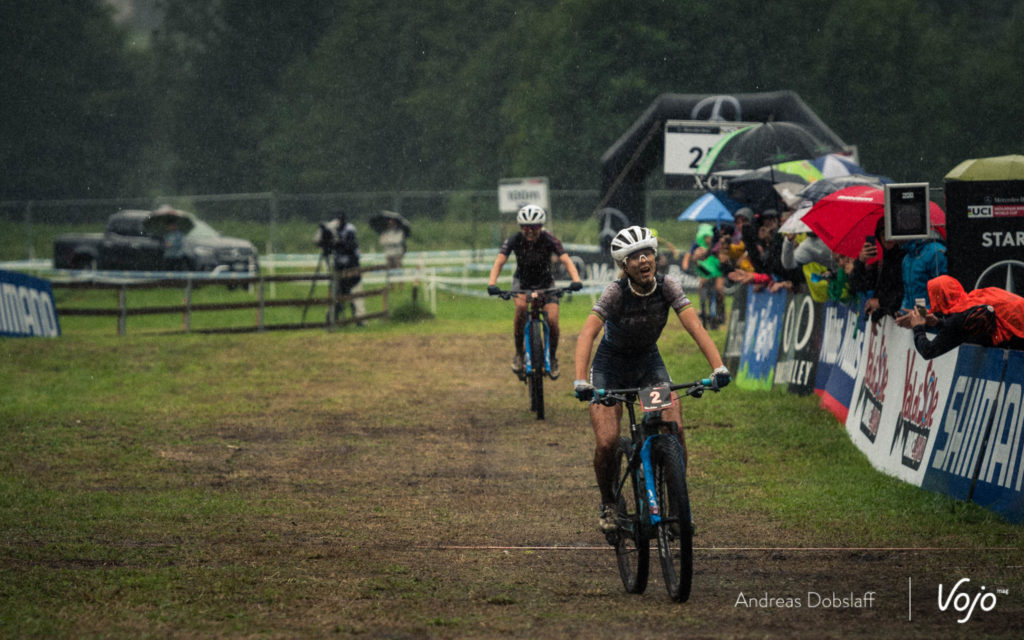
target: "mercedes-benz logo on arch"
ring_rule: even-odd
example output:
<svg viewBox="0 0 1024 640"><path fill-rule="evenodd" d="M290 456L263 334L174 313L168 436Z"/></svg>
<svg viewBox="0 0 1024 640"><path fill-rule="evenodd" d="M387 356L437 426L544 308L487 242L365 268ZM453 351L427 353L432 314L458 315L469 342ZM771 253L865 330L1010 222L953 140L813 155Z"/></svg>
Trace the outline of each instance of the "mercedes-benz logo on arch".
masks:
<svg viewBox="0 0 1024 640"><path fill-rule="evenodd" d="M978 278L974 288L993 287L1002 288L1014 294L1024 296L1024 262L1016 260L1004 260L992 264L986 268Z"/></svg>
<svg viewBox="0 0 1024 640"><path fill-rule="evenodd" d="M704 98L697 103L691 110L691 119L704 119L712 121L742 121L742 108L738 99L730 95L718 95ZM706 111L708 117L702 117Z"/></svg>

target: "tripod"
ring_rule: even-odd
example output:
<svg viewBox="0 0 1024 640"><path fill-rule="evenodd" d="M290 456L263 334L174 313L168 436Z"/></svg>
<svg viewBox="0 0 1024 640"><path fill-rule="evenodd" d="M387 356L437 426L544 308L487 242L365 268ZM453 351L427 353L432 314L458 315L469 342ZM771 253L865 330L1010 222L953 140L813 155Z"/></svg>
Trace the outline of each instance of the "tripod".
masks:
<svg viewBox="0 0 1024 640"><path fill-rule="evenodd" d="M321 253L318 259L313 278L302 313L301 319L301 323L304 324L309 307L312 303L312 299L317 282L317 278L322 264L330 264L334 261L329 261L328 258L332 256L332 252L325 248Z"/></svg>

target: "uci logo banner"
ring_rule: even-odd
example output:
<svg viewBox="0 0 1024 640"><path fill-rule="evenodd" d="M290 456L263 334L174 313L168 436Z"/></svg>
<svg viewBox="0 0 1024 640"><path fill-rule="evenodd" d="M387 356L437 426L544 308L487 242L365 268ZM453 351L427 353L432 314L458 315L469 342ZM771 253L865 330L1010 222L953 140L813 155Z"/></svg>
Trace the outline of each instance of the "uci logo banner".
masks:
<svg viewBox="0 0 1024 640"><path fill-rule="evenodd" d="M17 273L0 270L0 336L21 337L53 337L61 335L51 287L49 281Z"/></svg>

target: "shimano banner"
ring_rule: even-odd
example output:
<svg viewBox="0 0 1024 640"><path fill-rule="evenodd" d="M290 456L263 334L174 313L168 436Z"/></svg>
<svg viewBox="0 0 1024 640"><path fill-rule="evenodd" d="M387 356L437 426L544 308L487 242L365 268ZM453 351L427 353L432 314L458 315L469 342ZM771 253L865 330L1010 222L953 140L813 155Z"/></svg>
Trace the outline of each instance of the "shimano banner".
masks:
<svg viewBox="0 0 1024 640"><path fill-rule="evenodd" d="M922 483L922 488L944 493L963 500L972 500L1002 514L1013 521L1020 521L1024 516L1022 505L1024 501L1024 412L1022 408L1022 390L1024 386L1024 353L964 345L959 348L959 356L948 401L936 439L929 466Z"/></svg>
<svg viewBox="0 0 1024 640"><path fill-rule="evenodd" d="M60 335L60 328L50 283L45 280L13 272L0 270L0 336L27 337L36 336L51 337Z"/></svg>

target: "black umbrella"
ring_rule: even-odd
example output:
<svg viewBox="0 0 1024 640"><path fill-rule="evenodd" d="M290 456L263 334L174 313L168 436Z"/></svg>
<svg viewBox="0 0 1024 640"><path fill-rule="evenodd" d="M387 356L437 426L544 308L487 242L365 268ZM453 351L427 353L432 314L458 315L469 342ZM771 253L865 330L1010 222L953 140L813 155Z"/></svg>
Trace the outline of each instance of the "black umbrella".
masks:
<svg viewBox="0 0 1024 640"><path fill-rule="evenodd" d="M845 151L839 145L820 138L809 129L797 123L789 122L769 122L741 129L721 139L711 149L697 168L696 173L703 175L726 171L750 170L796 160L805 160L831 153Z"/></svg>
<svg viewBox="0 0 1024 640"><path fill-rule="evenodd" d="M396 212L386 210L382 210L378 213L373 215L369 220L370 227L377 233L381 233L388 228L389 222L392 220L396 221L403 230L406 236L411 236L411 230L409 221L400 214Z"/></svg>
<svg viewBox="0 0 1024 640"><path fill-rule="evenodd" d="M807 185L807 180L801 176L769 167L763 167L729 178L725 194L730 198L758 212L770 209L781 210L785 208L784 204L775 186L784 184L795 185ZM792 188L798 189L801 187L797 186Z"/></svg>

